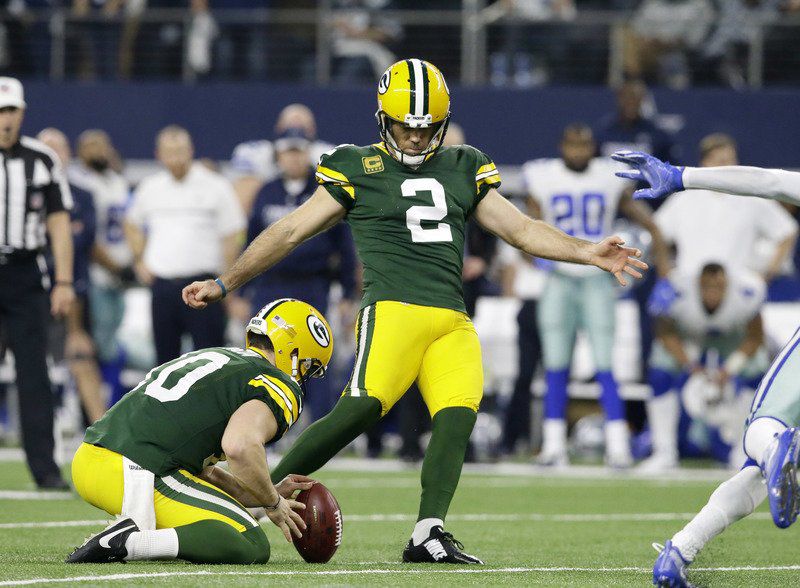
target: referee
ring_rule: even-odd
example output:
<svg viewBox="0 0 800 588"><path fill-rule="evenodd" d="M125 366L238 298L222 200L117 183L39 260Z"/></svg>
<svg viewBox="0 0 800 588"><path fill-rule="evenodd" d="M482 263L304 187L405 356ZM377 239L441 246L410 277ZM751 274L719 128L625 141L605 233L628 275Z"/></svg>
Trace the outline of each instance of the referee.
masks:
<svg viewBox="0 0 800 588"><path fill-rule="evenodd" d="M71 196L64 172L53 151L38 140L19 135L26 105L21 83L14 78L0 77L0 319L7 342L15 357L22 438L29 468L40 489L68 489L54 460L54 443L53 428L54 402L46 361L49 280L41 253L47 244L46 232L49 236L55 269L49 304L52 315L58 317L66 315L74 299L73 281L73 254L69 212Z"/></svg>

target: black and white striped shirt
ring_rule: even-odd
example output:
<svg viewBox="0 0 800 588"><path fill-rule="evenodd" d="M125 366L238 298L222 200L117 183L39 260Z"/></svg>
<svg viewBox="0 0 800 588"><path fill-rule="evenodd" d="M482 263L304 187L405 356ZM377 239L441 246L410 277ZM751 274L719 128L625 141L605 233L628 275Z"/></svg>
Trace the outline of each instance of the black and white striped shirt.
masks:
<svg viewBox="0 0 800 588"><path fill-rule="evenodd" d="M67 179L57 156L49 147L37 140L22 136L18 142L7 150L0 149L0 254L41 250L46 244L46 218L49 214L72 209L72 199Z"/></svg>

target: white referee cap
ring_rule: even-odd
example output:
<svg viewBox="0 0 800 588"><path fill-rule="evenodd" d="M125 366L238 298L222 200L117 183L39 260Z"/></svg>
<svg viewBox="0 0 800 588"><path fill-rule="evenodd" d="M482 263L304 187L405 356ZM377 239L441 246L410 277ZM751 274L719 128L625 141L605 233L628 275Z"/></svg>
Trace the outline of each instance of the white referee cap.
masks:
<svg viewBox="0 0 800 588"><path fill-rule="evenodd" d="M24 96L23 87L21 83L18 79L10 77L0 77L0 108L10 107L25 108L26 104L24 100Z"/></svg>

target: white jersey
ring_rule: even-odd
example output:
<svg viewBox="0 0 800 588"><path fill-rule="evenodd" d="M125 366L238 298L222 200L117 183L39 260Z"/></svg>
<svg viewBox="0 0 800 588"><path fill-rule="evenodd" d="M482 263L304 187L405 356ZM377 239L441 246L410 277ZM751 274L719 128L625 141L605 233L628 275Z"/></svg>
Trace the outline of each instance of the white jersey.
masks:
<svg viewBox="0 0 800 588"><path fill-rule="evenodd" d="M155 276L167 279L187 278L203 274L218 274L224 270L224 240L246 229L246 218L228 180L195 161L182 180L176 180L168 171L163 170L142 180L136 190L127 220L148 234L142 261Z"/></svg>
<svg viewBox="0 0 800 588"><path fill-rule="evenodd" d="M579 172L569 169L561 159L541 159L528 162L523 165L522 171L528 193L541 207L543 220L570 235L590 241L597 241L611 234L619 203L624 191L633 184L629 181L615 176L615 172L623 168L609 158L594 158L585 171ZM561 262L557 262L554 267L558 272L574 276L584 276L603 272L597 267Z"/></svg>
<svg viewBox="0 0 800 588"><path fill-rule="evenodd" d="M233 171L234 178L249 176L255 176L266 182L277 178L280 172L277 166L273 142L265 140L242 142L235 147L231 157L231 167ZM315 166L321 155L332 149L334 145L321 141L314 141L310 148L310 158Z"/></svg>
<svg viewBox="0 0 800 588"><path fill-rule="evenodd" d="M682 272L675 270L669 275L669 280L677 296L665 314L674 320L682 338L691 342L702 348L717 348L723 357L738 348L746 333L747 324L759 313L766 296L766 284L757 274L745 270L734 272L727 269L728 287L720 307L712 314L708 313L702 303L699 276L695 273Z"/></svg>
<svg viewBox="0 0 800 588"><path fill-rule="evenodd" d="M737 197L707 190L690 190L670 196L653 216L666 240L674 243L677 249L676 268L687 273L697 273L706 263L715 262L728 267L745 267L756 270L756 244L761 240L777 243L792 235L797 229L797 222L778 203L761 199Z"/></svg>
<svg viewBox="0 0 800 588"><path fill-rule="evenodd" d="M131 196L130 186L123 176L110 169L102 173L91 170L83 166L70 167L69 176L70 182L92 193L96 212L96 244L104 247L113 261L122 268L133 264L133 255L124 236L123 224ZM118 284L117 276L95 263L90 268L90 277L92 282L103 287L112 287Z"/></svg>

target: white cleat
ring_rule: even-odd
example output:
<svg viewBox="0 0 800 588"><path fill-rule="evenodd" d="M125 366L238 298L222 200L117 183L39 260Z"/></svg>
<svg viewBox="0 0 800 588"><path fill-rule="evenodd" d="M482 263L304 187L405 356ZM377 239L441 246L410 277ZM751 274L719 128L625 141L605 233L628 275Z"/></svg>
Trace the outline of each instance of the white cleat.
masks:
<svg viewBox="0 0 800 588"><path fill-rule="evenodd" d="M567 467L569 466L569 458L566 451L560 452L548 452L541 452L535 459L535 464L544 467L552 467L556 468Z"/></svg>
<svg viewBox="0 0 800 588"><path fill-rule="evenodd" d="M639 463L635 468L637 472L644 473L652 473L654 474L667 472L679 468L679 462L677 457L671 455L653 454L648 458Z"/></svg>
<svg viewBox="0 0 800 588"><path fill-rule="evenodd" d="M608 467L616 469L627 469L633 467L633 459L630 451L621 450L619 451L609 451L605 456L605 463Z"/></svg>

